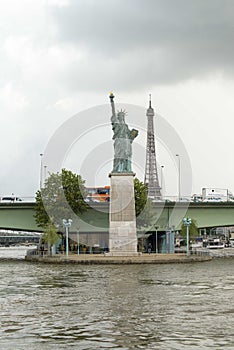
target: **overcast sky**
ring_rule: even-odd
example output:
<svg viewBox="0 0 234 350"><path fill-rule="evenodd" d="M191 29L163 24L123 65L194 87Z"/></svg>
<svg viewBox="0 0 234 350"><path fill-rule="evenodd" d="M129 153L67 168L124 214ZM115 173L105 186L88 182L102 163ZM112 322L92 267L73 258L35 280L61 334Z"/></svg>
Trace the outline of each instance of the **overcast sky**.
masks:
<svg viewBox="0 0 234 350"><path fill-rule="evenodd" d="M202 187L228 188L234 192L234 168L233 164L234 138L233 134L234 126L234 0L75 0L0 0L0 61L1 149L0 196L12 193L23 196L33 196L39 187L40 175L40 153L44 153L48 143L58 128L76 113L98 105L108 104L108 93L113 90L119 103L133 104L147 108L148 104L148 94L152 93L152 103L156 113L163 117L179 135L188 153L191 162L193 178L193 192L199 193ZM166 188L172 182L176 193L176 164L173 168L158 141L157 157L159 166L164 165L163 172ZM109 141L112 127L109 132L103 132L103 142ZM146 117L142 114L142 128L146 128ZM102 184L108 184L108 173ZM135 118L129 114L127 122ZM108 124L110 116L107 112L106 118ZM88 142L92 144L93 138L89 137ZM157 117L155 125L157 137ZM141 173L136 175L143 180Z"/></svg>

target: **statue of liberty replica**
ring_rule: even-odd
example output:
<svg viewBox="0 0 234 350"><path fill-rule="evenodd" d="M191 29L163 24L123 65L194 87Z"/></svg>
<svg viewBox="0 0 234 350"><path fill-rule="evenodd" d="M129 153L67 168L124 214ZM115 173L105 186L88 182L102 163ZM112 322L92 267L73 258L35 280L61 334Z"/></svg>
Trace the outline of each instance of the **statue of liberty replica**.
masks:
<svg viewBox="0 0 234 350"><path fill-rule="evenodd" d="M132 150L132 143L135 138L138 134L138 131L134 129L130 130L125 122L125 115L126 115L125 111L121 110L116 115L114 101L114 96L112 92L110 95L110 99L112 110L112 118L111 116L112 129L114 133L113 137L114 143L114 161L112 173L126 173L132 172L131 166Z"/></svg>
<svg viewBox="0 0 234 350"><path fill-rule="evenodd" d="M132 142L138 136L138 131L134 129L130 130L125 121L126 112L122 110L118 111L116 116L114 101L114 97L113 93L110 93L110 100L112 113L111 122L113 132L114 148L113 170L109 175L111 180L109 224L109 254L115 256L130 256L137 255L137 245L136 222L135 207L134 184L134 177L135 175L132 170Z"/></svg>

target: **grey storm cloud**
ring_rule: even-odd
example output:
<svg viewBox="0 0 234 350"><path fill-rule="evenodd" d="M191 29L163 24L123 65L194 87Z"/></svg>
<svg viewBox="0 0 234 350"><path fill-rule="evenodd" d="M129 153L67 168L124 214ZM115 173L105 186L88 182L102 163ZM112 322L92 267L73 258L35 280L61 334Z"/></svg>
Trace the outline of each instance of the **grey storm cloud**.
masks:
<svg viewBox="0 0 234 350"><path fill-rule="evenodd" d="M52 9L51 13L57 27L58 40L86 51L88 55L78 65L70 66L66 74L67 83L72 80L73 87L79 88L79 84L81 80L83 89L93 86L105 87L112 81L121 89L127 88L137 84L137 87L152 84L168 84L192 78L200 78L217 72L228 76L233 74L234 62L234 48L232 44L234 40L234 1L230 0L175 0L117 0L109 1L103 0L99 2L90 0L85 2L73 1L67 7Z"/></svg>

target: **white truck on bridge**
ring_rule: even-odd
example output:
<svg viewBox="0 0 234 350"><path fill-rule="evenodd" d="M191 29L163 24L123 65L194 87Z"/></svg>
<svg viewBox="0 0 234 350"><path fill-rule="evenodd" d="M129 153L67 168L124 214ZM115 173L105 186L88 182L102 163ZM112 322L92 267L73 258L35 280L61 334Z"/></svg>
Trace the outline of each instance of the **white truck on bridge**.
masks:
<svg viewBox="0 0 234 350"><path fill-rule="evenodd" d="M221 202L228 201L229 199L229 193L228 189L212 188L202 188L202 200L205 202Z"/></svg>

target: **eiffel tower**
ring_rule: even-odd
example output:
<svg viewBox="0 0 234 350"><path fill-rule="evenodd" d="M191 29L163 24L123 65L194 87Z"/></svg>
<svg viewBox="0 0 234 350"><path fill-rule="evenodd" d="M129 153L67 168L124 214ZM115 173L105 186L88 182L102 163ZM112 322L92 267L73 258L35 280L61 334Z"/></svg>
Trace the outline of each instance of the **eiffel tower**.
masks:
<svg viewBox="0 0 234 350"><path fill-rule="evenodd" d="M161 191L161 187L159 186L159 182L157 169L156 156L155 146L154 131L154 124L153 120L155 113L154 115L154 110L151 105L151 96L150 94L149 103L149 107L146 114L148 122L147 125L147 137L146 156L145 177L144 181L147 186L148 190L148 198L149 198L155 201L159 200L162 198Z"/></svg>

